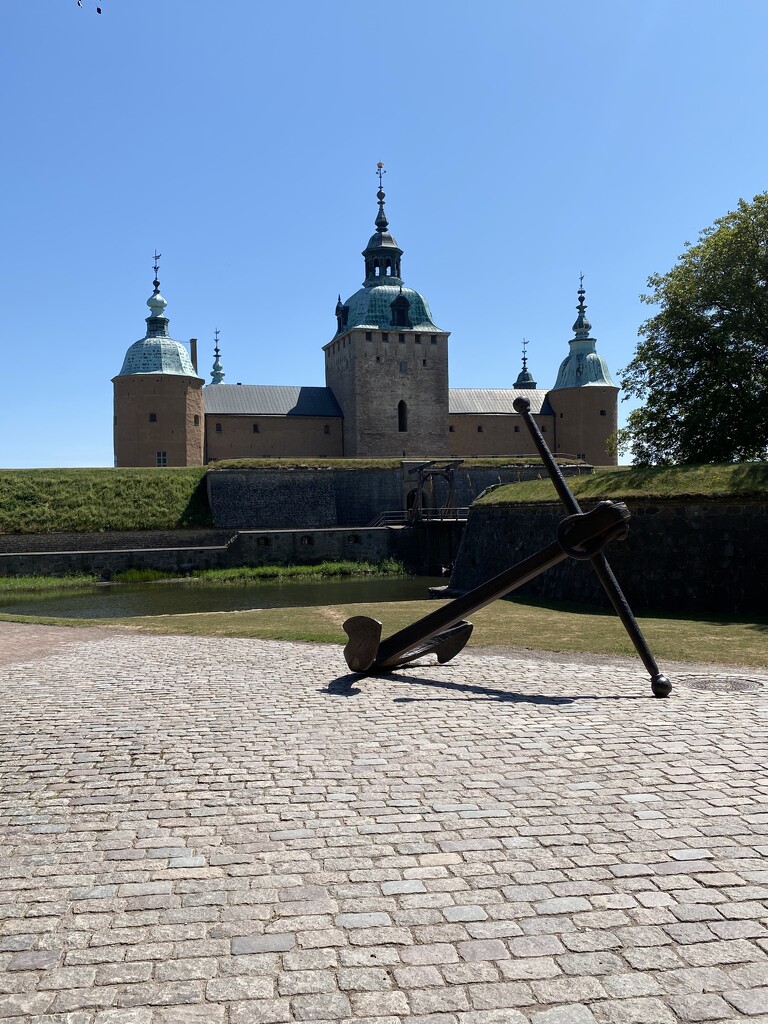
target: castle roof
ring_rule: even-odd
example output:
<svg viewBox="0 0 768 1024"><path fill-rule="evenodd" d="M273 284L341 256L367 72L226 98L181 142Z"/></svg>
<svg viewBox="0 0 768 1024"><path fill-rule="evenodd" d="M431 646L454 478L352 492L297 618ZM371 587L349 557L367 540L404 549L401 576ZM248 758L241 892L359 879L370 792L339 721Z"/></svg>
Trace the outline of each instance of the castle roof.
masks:
<svg viewBox="0 0 768 1024"><path fill-rule="evenodd" d="M561 364L553 390L568 388L591 386L600 386L617 387L612 380L606 360L596 352L596 340L590 336L591 324L586 317L586 306L584 302L585 291L582 284L578 291L577 319L573 325L575 336L569 343L569 354Z"/></svg>
<svg viewBox="0 0 768 1024"><path fill-rule="evenodd" d="M203 390L204 405L206 414L222 415L271 416L312 416L328 418L341 417L342 413L330 388L324 387L225 384L219 383L206 386Z"/></svg>
<svg viewBox="0 0 768 1024"><path fill-rule="evenodd" d="M151 314L146 320L147 327L145 336L130 346L126 353L119 376L135 374L165 374L198 377L186 348L183 344L171 338L168 332L168 319L164 314L167 303L159 290L159 282L156 277L154 281L154 292L147 301Z"/></svg>
<svg viewBox="0 0 768 1024"><path fill-rule="evenodd" d="M464 389L450 388L449 393L449 414L500 415L518 415L513 407L514 400L520 396L530 401L532 415L554 415L547 398L548 392L542 389L482 389L472 388Z"/></svg>

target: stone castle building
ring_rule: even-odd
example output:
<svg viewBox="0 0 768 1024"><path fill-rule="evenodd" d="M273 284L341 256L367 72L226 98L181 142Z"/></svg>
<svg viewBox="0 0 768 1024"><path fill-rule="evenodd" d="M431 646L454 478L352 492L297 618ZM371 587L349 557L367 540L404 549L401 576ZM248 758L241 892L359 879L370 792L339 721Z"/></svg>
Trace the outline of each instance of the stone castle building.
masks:
<svg viewBox="0 0 768 1024"><path fill-rule="evenodd" d="M435 324L426 298L405 284L400 272L403 253L389 230L380 173L375 231L364 250L365 279L358 291L336 306L336 333L324 347L326 387L225 384L217 340L211 383L206 386L197 369L196 340L190 350L169 336L166 301L160 293L156 264L146 335L128 349L120 373L113 379L115 462L116 466L172 466L199 465L230 458L297 457L384 457L419 458L527 455L534 450L512 403L524 394L551 449L558 454L575 456L597 465L616 464L616 456L607 454L606 441L617 428L617 389L589 331L583 287L579 287L575 332L553 388L540 390L524 363L513 388L465 389L449 387L448 333Z"/></svg>

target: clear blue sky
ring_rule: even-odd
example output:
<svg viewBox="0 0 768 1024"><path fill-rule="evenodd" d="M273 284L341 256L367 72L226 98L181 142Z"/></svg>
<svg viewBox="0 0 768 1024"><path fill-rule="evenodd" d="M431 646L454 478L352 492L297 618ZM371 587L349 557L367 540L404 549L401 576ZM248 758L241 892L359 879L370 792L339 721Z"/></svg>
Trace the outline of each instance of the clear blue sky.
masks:
<svg viewBox="0 0 768 1024"><path fill-rule="evenodd" d="M262 3L249 0L117 0L83 0L1 0L0 53L3 231L0 264L4 382L0 412L0 467L112 465L112 383L128 346L144 334L155 246L162 254L161 281L173 338L199 337L201 374L210 379L214 328L220 328L226 382L323 385L322 345L334 334L336 296L348 297L363 282L362 250L374 227L377 160L383 160L390 226L404 252L403 277L429 300L436 324L451 332L451 386L511 387L519 370L522 338L530 338L530 367L540 386L551 386L571 339L579 271L583 270L593 334L615 377L631 358L639 325L650 311L638 301L650 273L671 267L687 241L738 202L768 188L768 77L765 71L768 6L763 0L539 0L413 0Z"/></svg>

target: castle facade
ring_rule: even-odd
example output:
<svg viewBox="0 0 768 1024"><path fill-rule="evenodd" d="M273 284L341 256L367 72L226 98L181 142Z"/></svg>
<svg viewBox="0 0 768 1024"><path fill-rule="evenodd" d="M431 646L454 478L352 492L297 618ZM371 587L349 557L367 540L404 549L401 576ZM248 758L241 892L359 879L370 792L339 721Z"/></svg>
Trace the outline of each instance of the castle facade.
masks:
<svg viewBox="0 0 768 1024"><path fill-rule="evenodd" d="M526 358L513 388L467 389L449 387L449 333L435 324L427 301L420 293L406 286L401 275L402 252L389 230L380 175L375 231L364 250L365 279L361 287L344 302L336 302L336 332L324 349L326 387L226 384L217 343L211 384L198 375L196 341L187 346L171 338L156 269L145 336L129 347L119 374L113 379L115 466L186 466L234 458L295 457L373 457L428 458L531 455L533 445L512 405L516 397L524 394L552 452L600 465L616 464L616 456L607 452L607 439L617 430L617 389L589 331L583 287L579 288L575 332L552 389L540 389L528 370Z"/></svg>

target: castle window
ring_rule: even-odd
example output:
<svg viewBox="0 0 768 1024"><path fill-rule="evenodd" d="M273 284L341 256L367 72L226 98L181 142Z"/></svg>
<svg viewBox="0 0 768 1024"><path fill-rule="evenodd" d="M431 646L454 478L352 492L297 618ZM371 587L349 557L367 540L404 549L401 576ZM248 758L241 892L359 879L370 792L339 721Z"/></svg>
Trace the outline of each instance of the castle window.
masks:
<svg viewBox="0 0 768 1024"><path fill-rule="evenodd" d="M407 371L407 361L401 361L399 364L399 369L401 373L406 373Z"/></svg>
<svg viewBox="0 0 768 1024"><path fill-rule="evenodd" d="M168 462L167 455L167 451L156 451L156 466L161 467L167 466Z"/></svg>
<svg viewBox="0 0 768 1024"><path fill-rule="evenodd" d="M562 411L559 415L559 418L563 419L563 414Z"/></svg>
<svg viewBox="0 0 768 1024"><path fill-rule="evenodd" d="M384 332L383 331L381 338L382 342L388 342L389 338L388 333Z"/></svg>
<svg viewBox="0 0 768 1024"><path fill-rule="evenodd" d="M215 432L220 433L222 432L222 427L221 423L216 423L215 426Z"/></svg>
<svg viewBox="0 0 768 1024"><path fill-rule="evenodd" d="M514 426L514 432L520 432L520 427L518 426Z"/></svg>
<svg viewBox="0 0 768 1024"><path fill-rule="evenodd" d="M577 458L584 460L586 460L586 453L578 453L577 456Z"/></svg>
<svg viewBox="0 0 768 1024"><path fill-rule="evenodd" d="M252 428L252 432L255 434L260 432L259 424L257 423L253 423Z"/></svg>
<svg viewBox="0 0 768 1024"><path fill-rule="evenodd" d="M256 542L258 547L267 547L271 546L271 539L266 536L259 536Z"/></svg>
<svg viewBox="0 0 768 1024"><path fill-rule="evenodd" d="M405 342L405 334L401 333L398 336L399 343L404 344Z"/></svg>
<svg viewBox="0 0 768 1024"><path fill-rule="evenodd" d="M416 344L421 344L421 336L420 334L416 334L414 339Z"/></svg>
<svg viewBox="0 0 768 1024"><path fill-rule="evenodd" d="M381 358L380 356L376 356L376 363L381 363Z"/></svg>
<svg viewBox="0 0 768 1024"><path fill-rule="evenodd" d="M372 339L372 332L370 331L366 331L365 334L365 340L367 341L371 341Z"/></svg>
<svg viewBox="0 0 768 1024"><path fill-rule="evenodd" d="M546 433L547 432L547 428L545 424L543 424L540 429L542 433Z"/></svg>
<svg viewBox="0 0 768 1024"><path fill-rule="evenodd" d="M455 432L455 428L454 425L449 425L449 433L451 433Z"/></svg>
<svg viewBox="0 0 768 1024"><path fill-rule="evenodd" d="M437 338L435 335L431 335L430 338L430 342L433 346L437 344Z"/></svg>
<svg viewBox="0 0 768 1024"><path fill-rule="evenodd" d="M407 419L408 421L408 415L407 404L401 400L398 404L398 428L399 432L407 432L408 428Z"/></svg>
<svg viewBox="0 0 768 1024"><path fill-rule="evenodd" d="M150 411L149 416L149 422L157 422L157 417L156 413Z"/></svg>
<svg viewBox="0 0 768 1024"><path fill-rule="evenodd" d="M482 433L483 431L483 427L482 425L478 425L477 427L477 431L478 433Z"/></svg>
<svg viewBox="0 0 768 1024"><path fill-rule="evenodd" d="M426 367L427 365L427 361L425 358L422 362L423 367Z"/></svg>
<svg viewBox="0 0 768 1024"><path fill-rule="evenodd" d="M362 543L360 535L356 534L351 534L347 536L347 542L353 544L360 544Z"/></svg>
<svg viewBox="0 0 768 1024"><path fill-rule="evenodd" d="M607 411L605 410L600 410L600 414L601 416L605 416L607 415Z"/></svg>
<svg viewBox="0 0 768 1024"><path fill-rule="evenodd" d="M300 538L300 544L303 546L314 546L314 537L310 535L305 535Z"/></svg>
<svg viewBox="0 0 768 1024"><path fill-rule="evenodd" d="M198 414L194 414L194 426L199 426L200 424L200 418Z"/></svg>
<svg viewBox="0 0 768 1024"><path fill-rule="evenodd" d="M326 435L330 435L331 431L331 429L330 425L326 424L325 426L324 424L324 434Z"/></svg>

